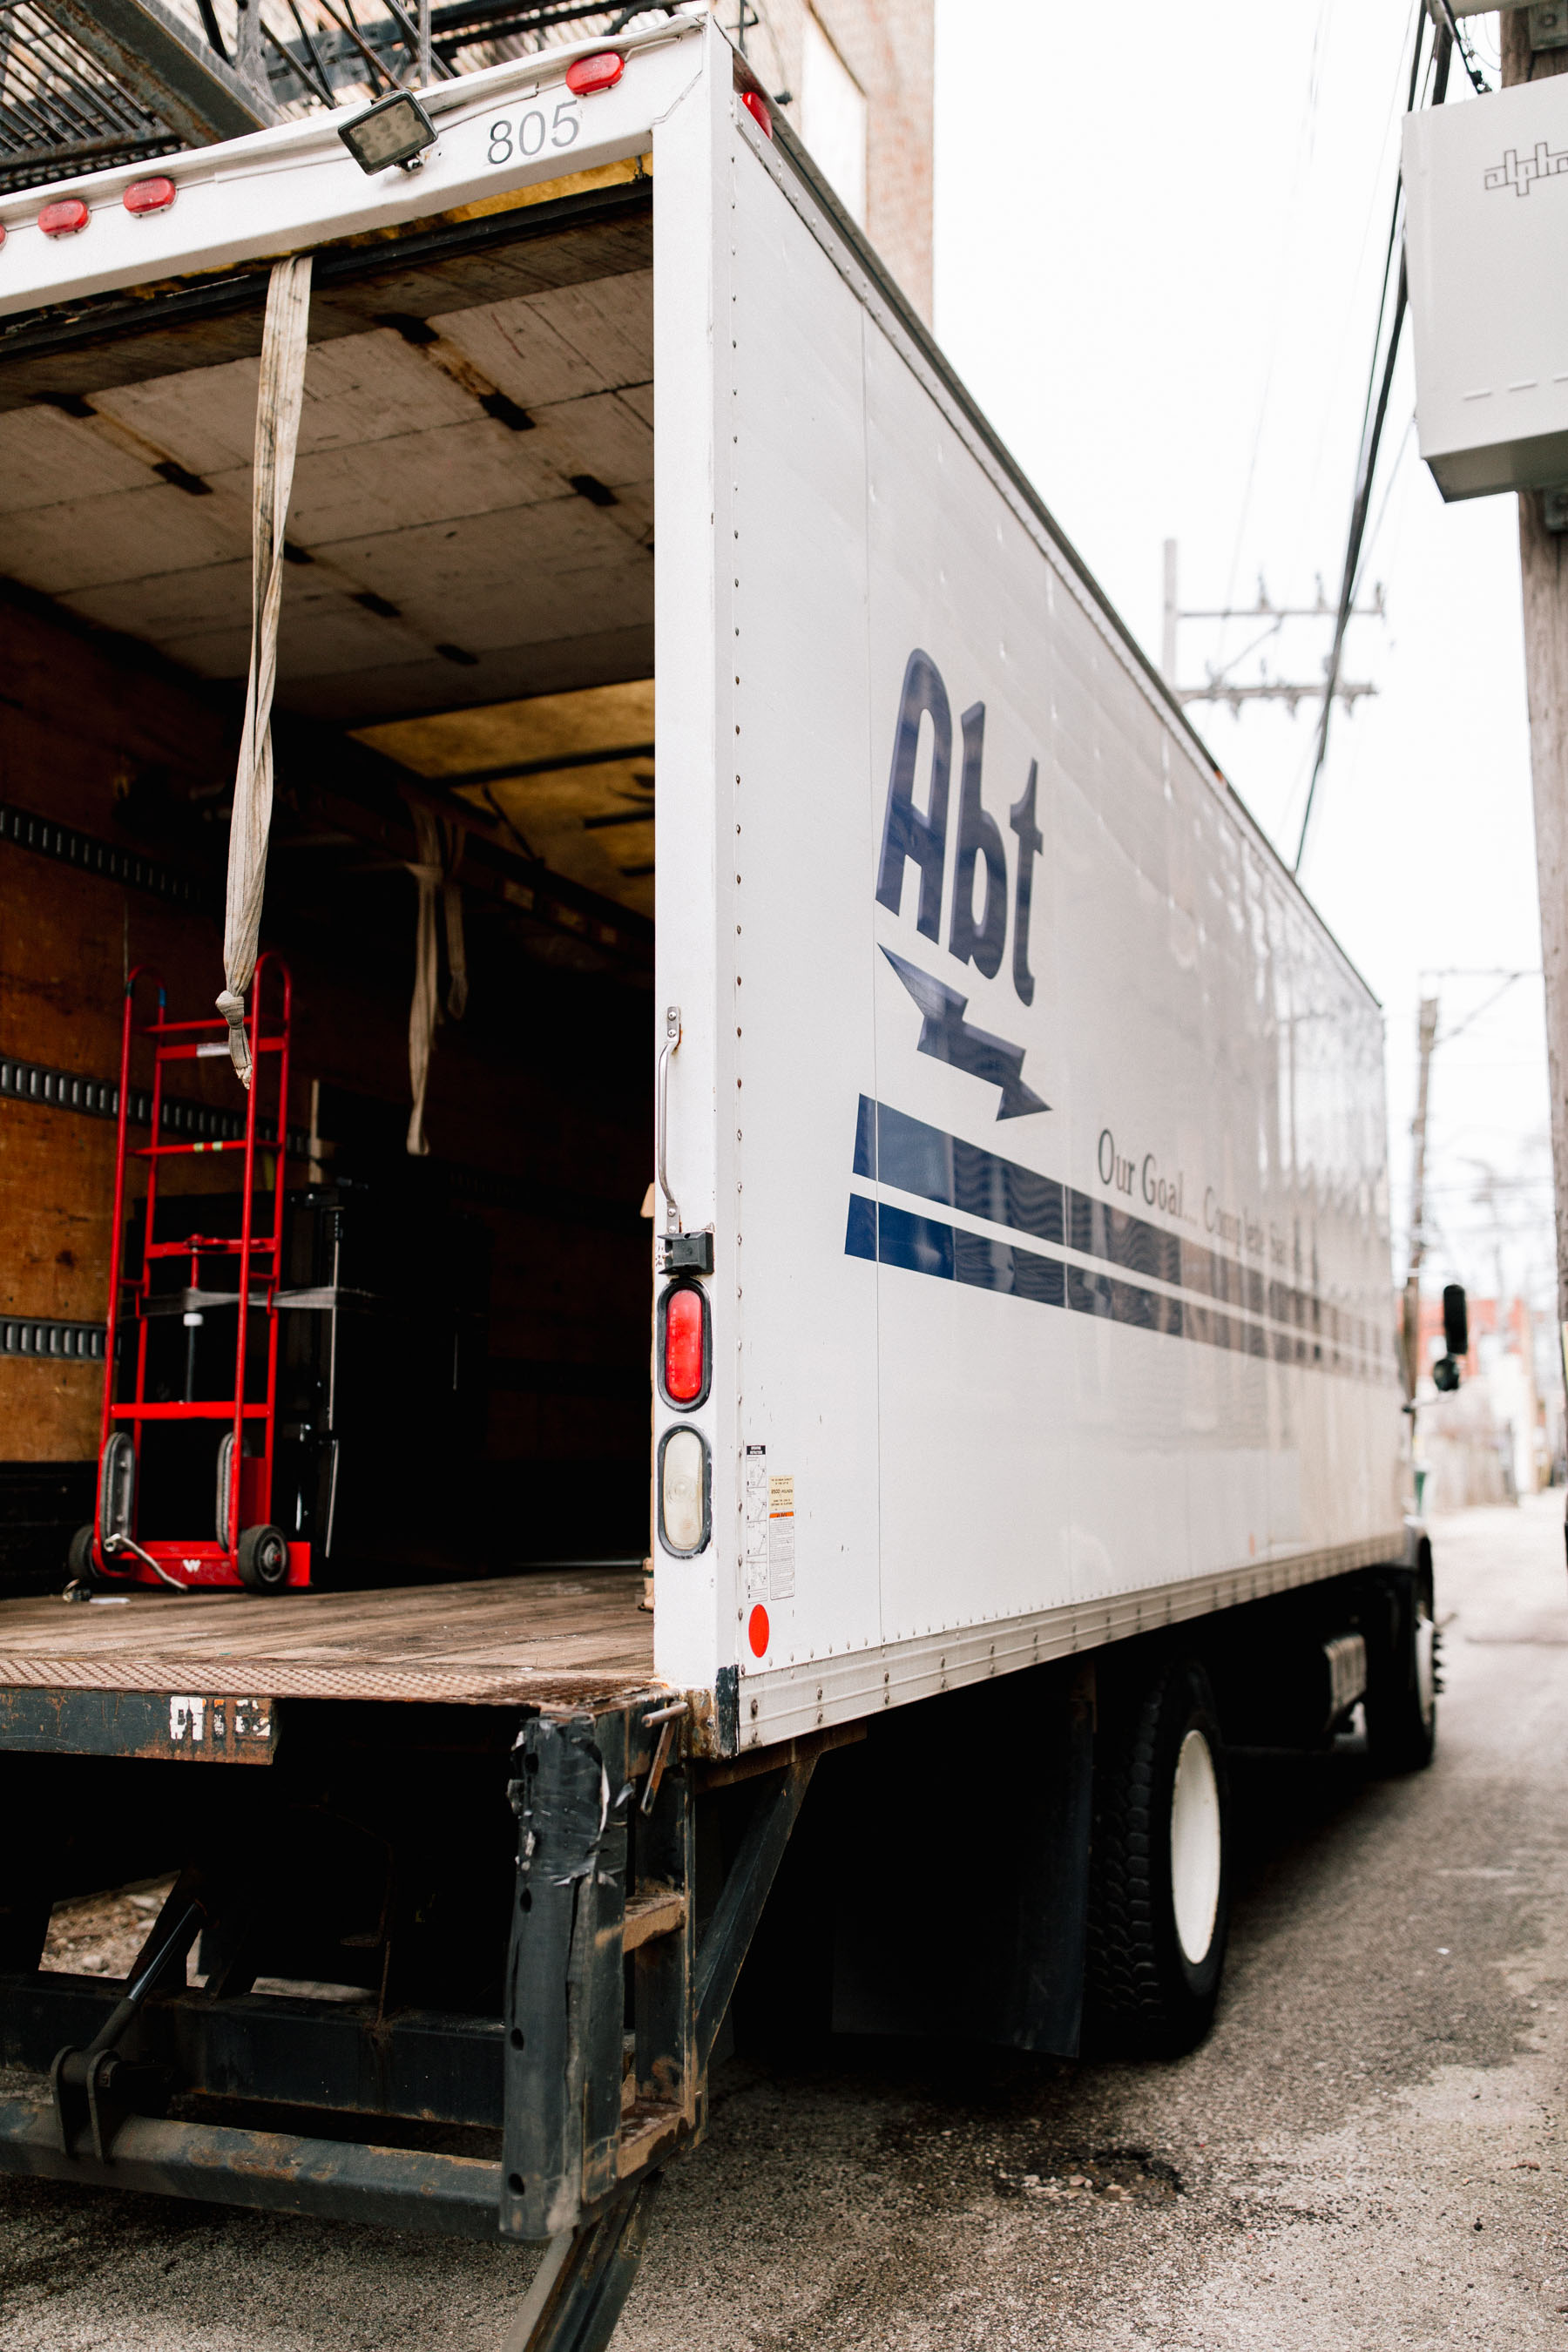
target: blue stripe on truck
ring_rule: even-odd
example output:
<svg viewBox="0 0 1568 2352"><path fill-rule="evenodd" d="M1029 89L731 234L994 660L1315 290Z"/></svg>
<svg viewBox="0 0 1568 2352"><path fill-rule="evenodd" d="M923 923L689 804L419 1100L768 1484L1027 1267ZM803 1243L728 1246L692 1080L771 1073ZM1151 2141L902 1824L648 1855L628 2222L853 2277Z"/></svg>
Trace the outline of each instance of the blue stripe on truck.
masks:
<svg viewBox="0 0 1568 2352"><path fill-rule="evenodd" d="M846 1255L1077 1312L1258 1356L1296 1361L1296 1344L1291 1334L1272 1335L1263 1327L1121 1279L953 1227L940 1221L857 1194L850 1197ZM1347 1360L1332 1368L1355 1370Z"/></svg>
<svg viewBox="0 0 1568 2352"><path fill-rule="evenodd" d="M1367 1376L1368 1366L1352 1359L1349 1349L1369 1347L1367 1325L1311 1295L1264 1281L1259 1274L1130 1214L861 1096L857 1124L854 1172L1030 1235L1242 1307L1241 1315L1167 1294L858 1194L850 1197L845 1252L850 1255L1247 1354ZM1272 1332L1250 1318L1267 1314L1293 1328ZM1393 1368L1373 1341L1375 1372L1387 1379Z"/></svg>

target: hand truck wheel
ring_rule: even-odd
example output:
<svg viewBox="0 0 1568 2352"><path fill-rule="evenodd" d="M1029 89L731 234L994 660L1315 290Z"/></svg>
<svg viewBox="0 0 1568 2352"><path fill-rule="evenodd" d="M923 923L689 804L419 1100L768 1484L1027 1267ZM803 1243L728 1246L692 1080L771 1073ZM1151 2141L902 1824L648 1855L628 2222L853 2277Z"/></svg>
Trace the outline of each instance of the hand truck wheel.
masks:
<svg viewBox="0 0 1568 2352"><path fill-rule="evenodd" d="M289 1547L283 1532L274 1526L264 1525L242 1530L238 1540L237 1564L241 1581L249 1591L268 1593L284 1588L289 1575Z"/></svg>
<svg viewBox="0 0 1568 2352"><path fill-rule="evenodd" d="M63 1596L68 1600L86 1600L89 1598L98 1575L94 1547L96 1528L90 1522L75 1531L68 1546L67 1563L70 1580Z"/></svg>

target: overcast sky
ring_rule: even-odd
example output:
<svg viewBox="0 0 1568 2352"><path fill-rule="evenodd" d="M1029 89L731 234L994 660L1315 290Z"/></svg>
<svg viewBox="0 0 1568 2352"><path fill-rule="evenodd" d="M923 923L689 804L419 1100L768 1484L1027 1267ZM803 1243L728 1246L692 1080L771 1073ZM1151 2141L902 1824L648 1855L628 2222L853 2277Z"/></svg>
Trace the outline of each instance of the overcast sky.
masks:
<svg viewBox="0 0 1568 2352"><path fill-rule="evenodd" d="M1337 595L1396 167L1415 0L1200 0L1180 11L1137 0L1108 11L1054 0L937 0L937 333L967 382L1152 658L1161 651L1163 541L1177 539L1184 605L1250 604L1260 571L1277 604ZM1397 1271L1404 1276L1417 1003L1424 971L1540 966L1514 500L1499 498L1445 508L1414 447L1414 378L1405 351L1390 405L1366 577L1385 583L1388 617L1352 627L1345 672L1380 689L1348 719L1338 708L1302 879L1385 1007ZM1519 982L1488 1012L1495 980L1445 976L1427 1157L1434 1233L1426 1276L1495 1293L1500 1226L1506 1279L1550 1309L1552 1282L1546 1082L1539 978ZM1258 706L1192 713L1220 762L1289 859L1295 855L1315 716ZM1321 677L1330 628L1296 623L1263 649L1273 677ZM1181 630L1180 677L1194 684L1258 633L1194 623ZM1497 83L1496 17L1471 20L1489 79Z"/></svg>

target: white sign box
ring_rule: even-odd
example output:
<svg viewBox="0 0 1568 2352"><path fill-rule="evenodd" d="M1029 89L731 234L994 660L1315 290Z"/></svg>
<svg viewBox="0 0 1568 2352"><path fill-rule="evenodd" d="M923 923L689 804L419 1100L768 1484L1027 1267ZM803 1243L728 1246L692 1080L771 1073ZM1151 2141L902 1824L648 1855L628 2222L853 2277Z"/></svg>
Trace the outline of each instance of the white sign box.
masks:
<svg viewBox="0 0 1568 2352"><path fill-rule="evenodd" d="M1407 205L1406 253L1415 353L1419 446L1446 499L1568 483L1568 75L1412 114L1404 124L1404 174Z"/></svg>

